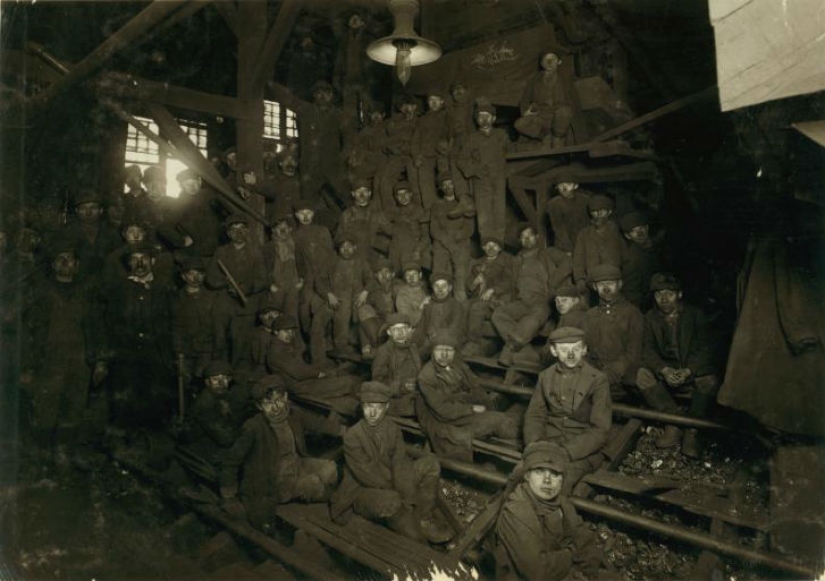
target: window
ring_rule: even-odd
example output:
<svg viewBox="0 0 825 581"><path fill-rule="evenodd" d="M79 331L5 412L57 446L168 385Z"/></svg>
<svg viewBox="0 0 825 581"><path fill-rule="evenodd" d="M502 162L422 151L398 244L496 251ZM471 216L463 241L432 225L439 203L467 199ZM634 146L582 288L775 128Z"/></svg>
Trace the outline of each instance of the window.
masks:
<svg viewBox="0 0 825 581"><path fill-rule="evenodd" d="M264 100L264 130L263 137L271 144L275 144L274 151L280 151L283 147L283 142L289 138L293 138L298 136L297 123L297 115L291 110L282 106L277 102Z"/></svg>
<svg viewBox="0 0 825 581"><path fill-rule="evenodd" d="M125 159L125 165L138 165L142 171L152 165L160 165L164 170L167 180L167 188L166 195L170 197L177 197L179 193L179 188L175 178L178 173L187 167L183 162L169 155L166 149L150 139L133 126L129 124L127 132ZM207 157L207 127L205 123L188 120L178 120L179 125L203 155ZM136 119L145 125L155 134L159 134L159 128L155 122L147 118L136 117Z"/></svg>

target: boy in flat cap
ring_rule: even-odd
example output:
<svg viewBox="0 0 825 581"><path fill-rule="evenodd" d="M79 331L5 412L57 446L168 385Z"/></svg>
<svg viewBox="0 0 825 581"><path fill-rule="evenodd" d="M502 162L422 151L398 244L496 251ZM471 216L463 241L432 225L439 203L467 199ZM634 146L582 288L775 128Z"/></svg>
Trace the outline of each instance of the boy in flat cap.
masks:
<svg viewBox="0 0 825 581"><path fill-rule="evenodd" d="M467 329L468 341L462 351L468 355L487 355L496 347L489 337L496 337L497 333L490 321L492 314L498 307L511 301L515 295L515 256L503 250L503 240L489 238L481 240L484 255L473 261L470 270L470 287L471 299L468 306L468 316Z"/></svg>
<svg viewBox="0 0 825 581"><path fill-rule="evenodd" d="M581 519L563 491L568 459L565 450L549 442L535 442L525 448L521 463L516 466L505 491L503 504L496 523L496 579L522 579L536 581L559 581L567 578L574 566L578 568L587 580L597 578L601 558L595 536Z"/></svg>
<svg viewBox="0 0 825 581"><path fill-rule="evenodd" d="M449 140L447 118L447 112L444 107L445 101L445 93L437 89L431 89L427 95L427 112L418 119L417 128L412 143L411 151L414 171L417 175L417 180L420 190L421 205L427 213L436 200L435 176L439 151L439 144L445 143Z"/></svg>
<svg viewBox="0 0 825 581"><path fill-rule="evenodd" d="M36 441L58 459L78 443L88 396L97 339L100 332L93 294L88 283L79 280L79 265L74 238L58 235L50 246L51 272L49 279L37 287L31 295L26 297L22 310L21 339L18 344L21 350L22 382L32 398L32 423Z"/></svg>
<svg viewBox="0 0 825 581"><path fill-rule="evenodd" d="M542 140L555 148L564 146L571 128L572 118L571 99L568 95L558 69L562 60L553 52L546 52L541 55L540 62L541 70L530 79L524 89L519 105L522 116L514 122L514 128L521 134L531 139Z"/></svg>
<svg viewBox="0 0 825 581"><path fill-rule="evenodd" d="M342 213L335 234L338 241L342 235L354 237L358 251L358 255L367 260L376 257L380 254L386 254L393 234L392 223L388 214L372 201L372 186L367 180L353 180L351 194L353 204Z"/></svg>
<svg viewBox="0 0 825 581"><path fill-rule="evenodd" d="M295 317L299 316L299 298L304 282L299 275L297 264L296 242L293 235L293 223L291 215L287 213L279 216L273 220L272 237L270 242L264 244L262 248L268 277L271 282L269 290L272 300L280 304L280 310Z"/></svg>
<svg viewBox="0 0 825 581"><path fill-rule="evenodd" d="M588 350L588 362L606 374L610 383L612 396L615 401L627 396L625 386L635 386L637 368L640 364L644 319L640 311L626 300L622 293L622 276L619 268L610 264L600 264L589 270L592 287L599 296L599 304L589 309L585 315L584 328Z"/></svg>
<svg viewBox="0 0 825 581"><path fill-rule="evenodd" d="M392 222L392 239L389 246L389 257L395 269L400 270L406 262L412 260L420 262L424 268L429 268L431 264L431 259L429 229L429 214L418 204L412 204L413 192L410 183L406 181L398 181L394 187L395 207L386 213Z"/></svg>
<svg viewBox="0 0 825 581"><path fill-rule="evenodd" d="M376 348L383 342L382 331L388 316L395 312L395 304L396 280L392 266L388 259L380 257L373 260L371 264L373 275L366 287L367 295L367 300L357 311L362 359L372 359Z"/></svg>
<svg viewBox="0 0 825 581"><path fill-rule="evenodd" d="M270 223L281 216L290 215L293 211L294 204L301 200L301 183L298 173L298 158L295 152L285 149L276 154L276 160L277 169L273 178L265 181L258 190L266 199L265 216ZM316 207L315 210L321 209Z"/></svg>
<svg viewBox="0 0 825 581"><path fill-rule="evenodd" d="M313 325L313 317L316 312L326 309L326 299L315 293L315 279L325 274L335 261L335 251L329 230L324 226L313 223L315 213L308 201L302 200L294 205L297 228L293 235L295 240L296 263L299 276L304 282L300 296L299 309L301 326L306 334L310 336L310 354L314 364L323 365L328 363L326 352L326 326L320 318L317 323Z"/></svg>
<svg viewBox="0 0 825 581"><path fill-rule="evenodd" d="M467 276L469 271L471 258L471 238L475 230L474 211L468 216L461 211L458 216L453 217L454 213L462 209L456 197L453 175L449 170L437 173L437 185L443 196L434 202L430 210L430 233L433 249L433 271L452 273L454 280L454 294L459 301L465 301L467 297Z"/></svg>
<svg viewBox="0 0 825 581"><path fill-rule="evenodd" d="M660 270L662 259L660 243L649 236L649 219L643 213L633 211L621 217L620 224L623 235L627 241L623 254L622 272L623 278L623 293L627 300L639 308L645 310L650 306L649 284L651 276Z"/></svg>
<svg viewBox="0 0 825 581"><path fill-rule="evenodd" d="M212 256L220 243L221 231L221 218L231 212L215 193L203 187L200 175L193 170L188 168L178 173L176 177L181 187L180 196L169 204L169 211L165 219L157 228L157 232L164 242L172 248L186 254L208 257Z"/></svg>
<svg viewBox="0 0 825 581"><path fill-rule="evenodd" d="M563 181L556 184L557 195L550 199L547 204L547 211L552 227L554 239L554 246L572 256L579 232L588 226L590 219L588 204L590 197L590 193L580 189L579 184L571 181Z"/></svg>
<svg viewBox="0 0 825 581"><path fill-rule="evenodd" d="M417 131L419 102L413 95L403 94L398 103L398 114L393 116L386 124L387 138L387 151L389 155L386 168L379 174L382 182L381 193L386 194L392 193L392 189L395 183L404 175L410 180L414 193L419 194L418 176L413 165L412 152L412 144ZM393 208L394 203L393 199L380 199L383 209ZM420 199L418 195L415 203L420 206Z"/></svg>
<svg viewBox="0 0 825 581"><path fill-rule="evenodd" d="M416 402L416 410L421 425L437 455L472 463L472 439L491 435L514 440L519 434L519 419L521 408L514 406L506 413L494 410L498 403L497 398L480 387L474 374L456 352L458 342L449 333L441 331L432 340L432 356L430 361L423 366L418 377L420 392Z"/></svg>
<svg viewBox="0 0 825 581"><path fill-rule="evenodd" d="M391 389L381 382L371 381L362 383L360 395L363 418L344 435L344 447L345 467L343 481L331 500L331 516L338 522L346 522L354 512L368 519L384 522L394 531L417 540L425 539L435 543L446 542L451 536L443 525L438 524L433 517L439 482L440 464L433 454L426 454L414 461L408 456L400 429L391 418L386 417L391 403Z"/></svg>
<svg viewBox="0 0 825 581"><path fill-rule="evenodd" d="M339 374L336 369L305 363L301 349L296 343L297 321L289 315L282 315L276 319L273 325L275 332L275 340L271 344L266 357L266 365L268 370L285 378L288 382L288 390L298 396L304 395L326 399L339 413L352 414L355 405L354 397L357 392L359 381L357 377L345 374Z"/></svg>
<svg viewBox="0 0 825 581"><path fill-rule="evenodd" d="M392 197L391 192L384 192L383 188L392 186L388 177L384 177L388 167L388 139L385 118L386 113L382 105L377 103L372 103L368 108L366 113L367 121L363 128L359 131L354 140L353 148L361 153L364 165L374 167L376 172L373 176L378 201L383 204L385 200L389 201Z"/></svg>
<svg viewBox="0 0 825 581"><path fill-rule="evenodd" d="M587 309L578 290L573 284L568 282L560 286L556 291L554 299L554 304L557 315L555 322L555 328L564 327L572 327L583 328Z"/></svg>
<svg viewBox="0 0 825 581"><path fill-rule="evenodd" d="M417 326L421 318L424 308L430 299L427 287L422 278L421 265L415 261L410 261L403 266L403 274L404 282L399 284L396 293L396 311L407 316L410 322L413 327Z"/></svg>
<svg viewBox="0 0 825 581"><path fill-rule="evenodd" d="M391 415L406 417L415 417L415 398L417 391L417 377L423 365L417 347L412 340L413 330L406 315L398 313L389 314L386 320L386 332L390 339L378 348L372 366L371 372L373 381L379 381L387 385L392 391L392 400Z"/></svg>
<svg viewBox="0 0 825 581"><path fill-rule="evenodd" d="M184 256L180 262L180 275L184 285L172 298L172 326L173 346L179 362L182 355L184 367L178 371L189 378L201 378L205 366L212 358L215 348L215 341L214 327L216 323L213 317L216 292L204 288L206 264L202 257Z"/></svg>
<svg viewBox="0 0 825 581"><path fill-rule="evenodd" d="M248 220L245 215L233 214L225 220L225 229L229 242L216 249L208 264L205 281L208 288L219 291L214 306L214 316L216 321L215 340L216 356L227 359L234 364L241 357L249 352L252 331L255 323L257 294L267 289L271 281L267 272L265 257L261 246L250 239Z"/></svg>
<svg viewBox="0 0 825 581"><path fill-rule="evenodd" d="M506 366L513 365L513 356L527 346L548 320L550 313L550 300L558 286L570 279L572 268L570 258L563 252L554 248L539 248L536 228L528 223L523 223L517 228L522 248L516 258L515 272L517 294L514 300L499 307L492 313L491 320L505 344L499 357L499 363Z"/></svg>
<svg viewBox="0 0 825 581"><path fill-rule="evenodd" d="M712 348L707 318L698 308L683 301L681 282L670 273L656 273L651 277L650 288L654 295L655 306L646 313L642 352L642 366L637 373L636 382L646 401L654 409L670 412L679 411L670 392L688 392L692 396L688 414L693 417L704 418L715 399L719 381L712 358ZM699 458L702 450L697 430L689 428L682 438L682 453L693 458ZM674 426L668 426L656 442L657 446L664 448L679 445L680 430Z"/></svg>
<svg viewBox="0 0 825 581"><path fill-rule="evenodd" d="M430 299L424 306L421 317L413 335L413 341L423 355L428 356L432 347L432 340L439 331L446 331L455 338L459 347L466 342L466 316L464 305L452 296L453 285L451 275L445 272L434 272L430 278L432 293Z"/></svg>
<svg viewBox="0 0 825 581"><path fill-rule="evenodd" d="M624 243L617 225L611 218L615 205L612 199L603 195L593 195L588 202L588 208L590 216L590 224L580 231L576 239L573 255L573 275L575 284L584 293L587 289L590 277L590 270L596 266L603 264L608 264L621 268L622 262Z"/></svg>
<svg viewBox="0 0 825 581"><path fill-rule="evenodd" d="M569 491L583 475L594 470L603 462L604 456L600 451L606 443L612 420L610 391L607 377L584 360L588 350L583 330L573 327L562 327L552 332L549 339L550 350L557 362L539 374L538 381L524 417L524 439L525 445L540 441L549 441L561 447L565 452L568 465L567 474Z"/></svg>
<svg viewBox="0 0 825 581"><path fill-rule="evenodd" d="M121 239L115 227L104 219L104 203L101 195L94 191L86 189L79 192L75 199L75 212L76 220L71 221L65 228L65 233L73 242L79 262L79 276L84 279L93 276L98 276L102 274L105 262L107 256L121 245Z"/></svg>
<svg viewBox="0 0 825 581"><path fill-rule="evenodd" d="M492 127L496 118L495 108L488 98L480 97L475 101L475 119L478 129L468 134L462 144L462 150L459 154L457 164L465 178L469 179L477 217L478 231L482 238L490 237L503 240L505 233L506 157L509 139L505 130Z"/></svg>
<svg viewBox="0 0 825 581"><path fill-rule="evenodd" d="M323 422L310 426L310 416L299 411L291 411L285 382L281 377L269 375L262 378L253 387L252 396L260 412L245 423L239 436L225 458L221 469L220 490L223 506L231 514L246 514L253 525L267 532L272 528L278 505L292 501L323 502L329 499L338 481L337 467L334 461L308 457L304 434L308 428L323 430Z"/></svg>
<svg viewBox="0 0 825 581"><path fill-rule="evenodd" d="M314 281L316 294L326 299L328 307L326 311L320 310L315 313L313 324L323 324L324 320L332 322L332 333L334 349L340 357L352 357L357 355L351 339L352 326L358 311L366 302L368 295L366 288L373 277L367 261L357 253L356 238L345 231L338 237L338 258L327 272L319 275Z"/></svg>

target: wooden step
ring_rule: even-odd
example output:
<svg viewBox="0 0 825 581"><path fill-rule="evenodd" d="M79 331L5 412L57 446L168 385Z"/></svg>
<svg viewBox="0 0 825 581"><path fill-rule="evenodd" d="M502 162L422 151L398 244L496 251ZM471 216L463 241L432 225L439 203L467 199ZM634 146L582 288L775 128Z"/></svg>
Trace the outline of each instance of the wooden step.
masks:
<svg viewBox="0 0 825 581"><path fill-rule="evenodd" d="M278 516L293 527L303 530L331 548L380 573L401 578L432 577L433 566L446 571L456 579L471 579L470 573L457 559L411 540L375 523L355 515L344 525L338 525L330 519L328 506L324 504L303 505L289 504L279 507Z"/></svg>

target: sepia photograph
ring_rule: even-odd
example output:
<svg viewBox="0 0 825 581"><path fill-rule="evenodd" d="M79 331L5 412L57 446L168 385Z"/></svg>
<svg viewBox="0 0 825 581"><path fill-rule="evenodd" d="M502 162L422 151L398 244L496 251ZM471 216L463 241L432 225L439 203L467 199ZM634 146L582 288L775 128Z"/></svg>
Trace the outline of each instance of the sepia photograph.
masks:
<svg viewBox="0 0 825 581"><path fill-rule="evenodd" d="M401 581L736 581L825 579L825 4L822 0L0 0L0 581L149 580L188 581L384 580Z"/></svg>

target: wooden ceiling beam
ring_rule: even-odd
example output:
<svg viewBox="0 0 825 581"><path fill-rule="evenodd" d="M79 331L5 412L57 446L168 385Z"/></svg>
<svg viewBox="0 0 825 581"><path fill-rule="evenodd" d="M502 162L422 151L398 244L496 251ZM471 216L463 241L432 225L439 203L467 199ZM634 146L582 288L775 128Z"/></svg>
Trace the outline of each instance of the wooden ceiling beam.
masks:
<svg viewBox="0 0 825 581"><path fill-rule="evenodd" d="M99 70L116 54L133 44L145 38L146 34L184 6L189 0L178 2L155 0L100 45L79 63L66 75L36 97L34 104L43 107L47 106L64 93Z"/></svg>
<svg viewBox="0 0 825 581"><path fill-rule="evenodd" d="M292 30L299 14L303 7L303 0L282 0L274 22L269 30L265 41L261 49L260 56L253 72L252 81L252 86L263 88L265 82L273 75L274 69Z"/></svg>
<svg viewBox="0 0 825 581"><path fill-rule="evenodd" d="M235 2L231 1L214 1L214 7L224 20L228 27L237 38L239 34L238 19L238 11Z"/></svg>

